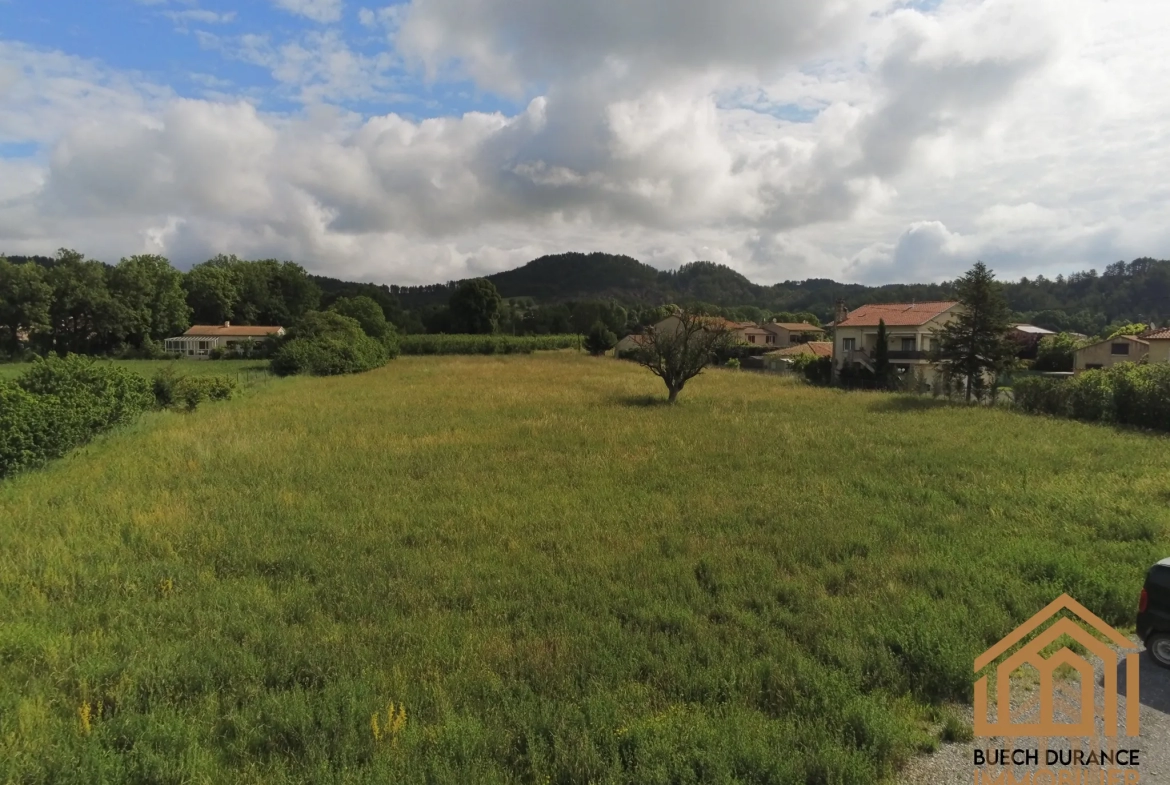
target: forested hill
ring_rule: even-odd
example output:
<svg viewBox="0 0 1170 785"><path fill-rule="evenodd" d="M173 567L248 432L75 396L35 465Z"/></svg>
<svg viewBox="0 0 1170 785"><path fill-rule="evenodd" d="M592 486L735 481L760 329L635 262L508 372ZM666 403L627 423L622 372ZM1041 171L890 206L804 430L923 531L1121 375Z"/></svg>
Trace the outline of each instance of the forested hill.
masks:
<svg viewBox="0 0 1170 785"><path fill-rule="evenodd" d="M923 301L945 299L954 294L950 283L871 286L841 283L828 279L788 281L769 286L756 284L731 268L709 262L694 262L672 271L660 271L630 257L596 253L570 253L542 257L516 269L487 276L505 298L531 297L539 303L589 299L612 299L625 304L650 305L697 302L724 307L751 305L774 312L810 312L831 320L835 301L843 298L851 309L863 304L887 301ZM1170 261L1145 258L1110 264L1100 274L1096 269L1065 276L1005 281L1005 294L1017 317L1053 329L1095 334L1107 324L1122 322L1162 323L1170 318ZM405 309L445 303L455 282L422 287L389 286Z"/></svg>

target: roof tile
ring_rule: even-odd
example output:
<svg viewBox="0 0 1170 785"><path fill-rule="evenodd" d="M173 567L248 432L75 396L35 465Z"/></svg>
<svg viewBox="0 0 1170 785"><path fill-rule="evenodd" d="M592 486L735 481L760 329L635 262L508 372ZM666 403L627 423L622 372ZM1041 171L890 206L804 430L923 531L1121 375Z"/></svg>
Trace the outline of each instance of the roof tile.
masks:
<svg viewBox="0 0 1170 785"><path fill-rule="evenodd" d="M920 326L959 304L957 301L939 301L935 302L878 304L864 305L849 313L845 319L838 322L835 327L876 327L882 319L887 326Z"/></svg>
<svg viewBox="0 0 1170 785"><path fill-rule="evenodd" d="M194 325L183 334L187 336L228 337L264 337L271 334L279 333L283 328L279 326L256 326Z"/></svg>

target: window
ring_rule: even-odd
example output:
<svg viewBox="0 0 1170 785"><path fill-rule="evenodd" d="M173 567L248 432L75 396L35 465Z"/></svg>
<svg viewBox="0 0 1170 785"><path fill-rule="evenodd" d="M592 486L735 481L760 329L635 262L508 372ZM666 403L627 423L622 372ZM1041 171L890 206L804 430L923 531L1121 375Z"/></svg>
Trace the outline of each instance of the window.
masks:
<svg viewBox="0 0 1170 785"><path fill-rule="evenodd" d="M206 351L209 347L209 341L200 341L198 348L202 351Z"/></svg>
<svg viewBox="0 0 1170 785"><path fill-rule="evenodd" d="M756 343L756 336L754 335L749 335L748 338L749 338L749 342L753 344Z"/></svg>
<svg viewBox="0 0 1170 785"><path fill-rule="evenodd" d="M842 349L846 352L850 352L855 350L855 338L844 338L842 341Z"/></svg>
<svg viewBox="0 0 1170 785"><path fill-rule="evenodd" d="M1128 355L1129 353L1130 346L1129 342L1116 342L1111 345L1111 355Z"/></svg>
<svg viewBox="0 0 1170 785"><path fill-rule="evenodd" d="M912 338L901 338L901 351L907 352L911 351L915 351L915 339L911 337Z"/></svg>

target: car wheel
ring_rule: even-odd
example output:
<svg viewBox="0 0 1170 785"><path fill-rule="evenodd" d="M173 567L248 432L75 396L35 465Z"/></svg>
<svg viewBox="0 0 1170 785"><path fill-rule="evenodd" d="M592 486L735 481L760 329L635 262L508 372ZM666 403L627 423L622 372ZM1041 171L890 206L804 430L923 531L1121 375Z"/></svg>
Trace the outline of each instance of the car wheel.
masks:
<svg viewBox="0 0 1170 785"><path fill-rule="evenodd" d="M1170 634L1158 632L1151 635L1147 642L1147 649L1150 656L1156 663L1163 667L1170 668Z"/></svg>

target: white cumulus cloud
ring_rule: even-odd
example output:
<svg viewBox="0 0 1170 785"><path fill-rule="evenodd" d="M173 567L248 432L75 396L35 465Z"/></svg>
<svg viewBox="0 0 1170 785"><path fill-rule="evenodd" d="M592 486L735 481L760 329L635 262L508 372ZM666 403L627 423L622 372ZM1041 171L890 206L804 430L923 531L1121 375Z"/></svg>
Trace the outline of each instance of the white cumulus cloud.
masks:
<svg viewBox="0 0 1170 785"><path fill-rule="evenodd" d="M1170 7L1147 0L1119 4L1085 0L946 0L925 10L892 0L677 2L642 0L565 3L558 0L414 0L407 5L359 9L357 20L386 41L376 53L329 27L282 37L277 32L197 35L207 49L265 69L298 110L269 111L254 94L229 95L226 82L202 100L178 97L169 87L68 54L0 41L0 143L36 145L33 157L0 159L0 247L11 252L49 252L63 244L110 259L142 249L161 251L185 265L219 252L298 259L319 272L405 282L443 280L517 265L543 253L582 249L627 253L664 267L703 258L726 263L763 282L815 276L880 282L951 279L980 258L1005 276L1098 267L1118 258L1170 254L1170 152L1161 129L1170 127L1169 64L1160 53L1170 26ZM407 114L405 63L438 80L470 80L478 90L511 94L522 108L513 111ZM340 2L280 0L282 7L323 23L340 19Z"/></svg>

